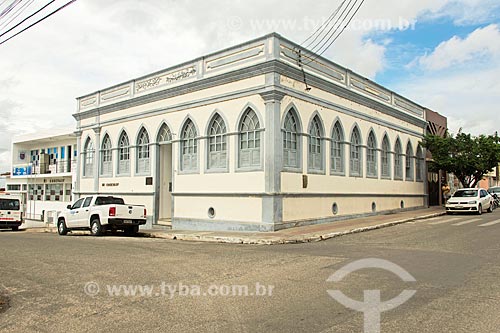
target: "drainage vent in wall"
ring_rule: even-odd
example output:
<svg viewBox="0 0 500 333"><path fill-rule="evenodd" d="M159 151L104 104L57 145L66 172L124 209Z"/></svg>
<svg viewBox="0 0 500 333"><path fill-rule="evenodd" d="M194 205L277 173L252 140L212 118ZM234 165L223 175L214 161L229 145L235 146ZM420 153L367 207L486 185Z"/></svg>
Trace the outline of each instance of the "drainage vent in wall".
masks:
<svg viewBox="0 0 500 333"><path fill-rule="evenodd" d="M212 207L211 206L208 210L208 217L210 218L214 218L215 216L215 209Z"/></svg>
<svg viewBox="0 0 500 333"><path fill-rule="evenodd" d="M377 208L376 203L374 202L372 202L372 212L376 212Z"/></svg>
<svg viewBox="0 0 500 333"><path fill-rule="evenodd" d="M333 203L332 207L332 211L334 215L337 215L338 213L338 207L337 203Z"/></svg>

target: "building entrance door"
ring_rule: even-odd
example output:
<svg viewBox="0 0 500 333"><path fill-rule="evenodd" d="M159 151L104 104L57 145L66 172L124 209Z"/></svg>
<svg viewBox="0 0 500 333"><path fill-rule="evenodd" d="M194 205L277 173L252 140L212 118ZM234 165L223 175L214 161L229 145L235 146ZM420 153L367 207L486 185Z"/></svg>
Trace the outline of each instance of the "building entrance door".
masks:
<svg viewBox="0 0 500 333"><path fill-rule="evenodd" d="M159 190L159 224L171 224L172 210L173 205L171 191L172 193L172 144L164 144L159 147L160 151L159 158L160 163L159 168L160 168L159 181L160 185Z"/></svg>

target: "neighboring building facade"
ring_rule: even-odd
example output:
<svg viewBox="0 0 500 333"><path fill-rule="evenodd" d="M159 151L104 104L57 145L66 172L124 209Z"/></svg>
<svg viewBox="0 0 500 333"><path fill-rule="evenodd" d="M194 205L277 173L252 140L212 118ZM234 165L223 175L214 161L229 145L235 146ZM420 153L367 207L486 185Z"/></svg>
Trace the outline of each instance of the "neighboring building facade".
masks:
<svg viewBox="0 0 500 333"><path fill-rule="evenodd" d="M445 171L441 170L437 171L427 169L428 192L429 202L429 206L435 206L444 205L442 188L447 183L451 189L454 189L454 182ZM427 109L425 109L427 124L426 134L431 134L436 136L445 137L447 134L447 118L434 111ZM430 151L427 151L426 156L427 163L428 162L432 161L432 155Z"/></svg>
<svg viewBox="0 0 500 333"><path fill-rule="evenodd" d="M77 140L73 130L66 129L64 130L53 130L49 132L43 132L15 137L12 142L12 165L11 176L7 180L7 193L22 193L27 218L47 221L46 217L53 217L73 201L72 191L76 179L77 151L76 144Z"/></svg>
<svg viewBox="0 0 500 333"><path fill-rule="evenodd" d="M150 224L170 224L175 229L268 231L308 224L328 222L351 217L424 207L426 203L425 153L419 145L427 126L424 108L336 64L317 56L276 34L266 36L174 67L78 98L77 123L77 149L81 154L78 160L75 197L97 193L123 196L128 203L146 204Z"/></svg>
<svg viewBox="0 0 500 333"><path fill-rule="evenodd" d="M492 187L500 186L499 179L499 177L500 163L499 166L495 168L489 173L485 175L483 179L479 182L478 187L488 189Z"/></svg>

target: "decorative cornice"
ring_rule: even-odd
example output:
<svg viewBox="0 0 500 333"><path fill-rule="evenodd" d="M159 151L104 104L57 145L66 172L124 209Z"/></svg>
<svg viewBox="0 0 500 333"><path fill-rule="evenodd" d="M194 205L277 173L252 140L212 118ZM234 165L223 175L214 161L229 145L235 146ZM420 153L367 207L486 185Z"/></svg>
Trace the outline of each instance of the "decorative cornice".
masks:
<svg viewBox="0 0 500 333"><path fill-rule="evenodd" d="M268 61L212 77L199 80L150 94L133 98L123 101L74 114L73 117L78 120L84 119L117 111L178 96L196 91L210 88L273 72L290 78L299 81L303 81L303 73L298 69L277 59ZM307 74L307 82L310 87L322 90L365 106L423 128L427 126L426 121L378 101L362 95L346 88L310 74ZM294 90L278 86L271 86L271 90L268 92L261 93L262 98L267 95L274 96L271 92L279 89L283 93L287 94L287 90L294 91L302 95L302 91Z"/></svg>

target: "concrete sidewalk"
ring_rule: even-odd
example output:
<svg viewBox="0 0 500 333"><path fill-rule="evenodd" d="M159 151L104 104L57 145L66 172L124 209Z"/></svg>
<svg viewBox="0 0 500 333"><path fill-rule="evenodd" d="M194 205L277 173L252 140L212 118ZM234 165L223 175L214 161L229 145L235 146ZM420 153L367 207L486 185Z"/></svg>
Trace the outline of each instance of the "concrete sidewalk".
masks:
<svg viewBox="0 0 500 333"><path fill-rule="evenodd" d="M430 218L447 214L443 207L434 207L430 208L410 211L386 215L381 215L335 222L286 229L274 232L235 232L213 231L193 231L173 230L164 228L152 229L141 229L138 235L144 237L189 241L243 244L262 244L266 245L283 244L303 243L320 241L345 235L388 227L412 221ZM49 225L38 221L27 220L21 228L31 232L45 232L54 233L58 230L53 224ZM85 233L85 231L76 231L80 233Z"/></svg>
<svg viewBox="0 0 500 333"><path fill-rule="evenodd" d="M345 235L383 228L417 220L439 216L447 214L443 207L434 207L430 208L410 211L387 215L381 215L322 224L292 228L273 232L232 232L214 231L210 232L196 231L166 230L141 230L141 234L148 237L157 238L162 238L176 240L210 242L242 244L285 244L315 242Z"/></svg>

